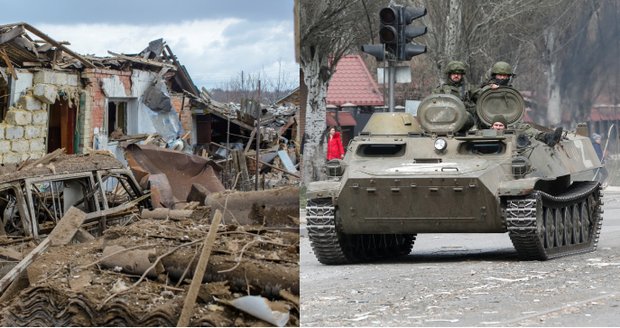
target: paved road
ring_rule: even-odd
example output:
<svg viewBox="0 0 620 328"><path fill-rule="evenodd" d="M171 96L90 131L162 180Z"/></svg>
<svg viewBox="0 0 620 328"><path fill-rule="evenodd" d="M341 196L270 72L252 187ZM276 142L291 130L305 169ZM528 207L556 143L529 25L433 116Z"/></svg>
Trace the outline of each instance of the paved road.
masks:
<svg viewBox="0 0 620 328"><path fill-rule="evenodd" d="M610 188L605 191L604 220L599 247L596 252L562 258L544 262L532 261L519 261L507 234L431 234L419 235L412 253L408 256L390 262L337 266L320 265L314 256L302 226L300 275L301 283L301 326L618 326L620 322L620 218L620 189Z"/></svg>

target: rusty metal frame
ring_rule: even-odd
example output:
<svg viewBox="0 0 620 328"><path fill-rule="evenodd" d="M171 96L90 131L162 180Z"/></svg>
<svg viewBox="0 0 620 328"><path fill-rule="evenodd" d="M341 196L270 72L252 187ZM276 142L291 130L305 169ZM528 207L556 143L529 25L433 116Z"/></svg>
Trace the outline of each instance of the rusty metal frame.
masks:
<svg viewBox="0 0 620 328"><path fill-rule="evenodd" d="M30 217L27 206L21 186L19 183L9 183L0 185L0 192L7 191L5 190L11 189L14 191L16 199L16 205L19 212L21 223L25 234L28 238L33 235L28 217Z"/></svg>
<svg viewBox="0 0 620 328"><path fill-rule="evenodd" d="M36 212L34 208L33 189L33 184L45 182L57 182L74 179L88 178L92 189L96 188L95 180L92 172L81 172L79 173L75 173L54 175L42 176L44 177L28 178L24 179L24 184L26 192L26 197L28 205L31 228L35 238L39 236L38 229L38 222L36 219ZM97 193L94 193L96 211L100 211L99 202L97 197Z"/></svg>

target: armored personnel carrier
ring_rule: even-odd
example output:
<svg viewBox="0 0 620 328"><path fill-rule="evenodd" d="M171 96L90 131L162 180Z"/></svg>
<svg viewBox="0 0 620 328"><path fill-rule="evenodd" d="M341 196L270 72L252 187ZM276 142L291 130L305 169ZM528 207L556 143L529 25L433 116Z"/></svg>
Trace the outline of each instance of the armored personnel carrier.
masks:
<svg viewBox="0 0 620 328"><path fill-rule="evenodd" d="M470 129L472 116L456 96L442 94L429 96L420 104L416 117L406 113L375 113L362 132L349 143L345 159L327 162L329 180L310 183L308 187L307 223L309 238L316 257L322 264L341 264L387 258L409 254L418 233L507 233L520 257L527 260L546 260L567 255L592 251L596 248L602 221L602 196L600 176L603 169L586 132L563 132L553 144L544 141L549 129L523 123L524 102L519 92L509 87L487 91L481 95L476 106L479 129ZM503 115L508 125L506 130L487 129L496 115Z"/></svg>

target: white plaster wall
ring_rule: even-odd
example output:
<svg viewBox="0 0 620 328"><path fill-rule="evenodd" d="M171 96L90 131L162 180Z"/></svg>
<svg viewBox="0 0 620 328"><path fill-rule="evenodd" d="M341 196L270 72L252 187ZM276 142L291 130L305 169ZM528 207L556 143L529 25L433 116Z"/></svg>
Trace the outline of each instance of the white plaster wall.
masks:
<svg viewBox="0 0 620 328"><path fill-rule="evenodd" d="M146 89L149 87L157 75L156 73L146 71L134 70L132 73L132 97L136 97L138 101L136 103L137 110L130 111L137 116L135 117L128 117L128 120L132 120L131 124L135 124L135 133L153 133L157 132L153 125L151 115L153 115L153 111L144 104L141 98Z"/></svg>
<svg viewBox="0 0 620 328"><path fill-rule="evenodd" d="M112 77L102 79L102 89L106 97L111 98L125 98L130 96L126 94L124 85L120 79L117 75L110 76Z"/></svg>

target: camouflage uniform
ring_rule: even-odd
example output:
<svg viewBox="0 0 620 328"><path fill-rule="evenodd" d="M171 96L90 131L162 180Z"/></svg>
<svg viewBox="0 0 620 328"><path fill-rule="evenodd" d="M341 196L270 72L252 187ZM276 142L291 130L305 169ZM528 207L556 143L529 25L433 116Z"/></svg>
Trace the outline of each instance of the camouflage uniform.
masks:
<svg viewBox="0 0 620 328"><path fill-rule="evenodd" d="M462 100L467 107L471 102L470 97L471 91L471 87L466 83L464 78L465 72L465 64L459 61L453 61L449 62L445 71L446 77L446 83L442 84L433 90L432 94L451 94L457 97ZM462 79L456 83L450 79L450 74L459 74L463 75Z"/></svg>
<svg viewBox="0 0 620 328"><path fill-rule="evenodd" d="M513 72L511 65L505 62L499 61L494 64L491 69L490 79L478 89L472 93L472 99L477 102L479 96L487 90L491 88L491 84L495 84L500 87L512 87L510 83L515 74ZM560 127L551 132L544 132L524 122L516 122L513 128L522 132L529 137L543 142L550 147L553 147L561 140L564 128ZM509 79L499 79L495 76L498 75L507 75Z"/></svg>
<svg viewBox="0 0 620 328"><path fill-rule="evenodd" d="M471 116L468 124L465 124L464 129L467 130L474 124L475 110L475 104L471 99L471 95L473 90L470 85L465 82L465 72L466 68L464 63L460 61L452 61L448 63L445 71L446 77L446 82L435 88L432 93L435 94L450 94L460 98ZM462 76L461 80L455 83L450 77L451 74L461 74Z"/></svg>

